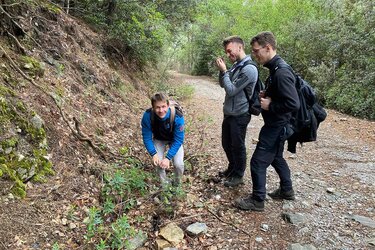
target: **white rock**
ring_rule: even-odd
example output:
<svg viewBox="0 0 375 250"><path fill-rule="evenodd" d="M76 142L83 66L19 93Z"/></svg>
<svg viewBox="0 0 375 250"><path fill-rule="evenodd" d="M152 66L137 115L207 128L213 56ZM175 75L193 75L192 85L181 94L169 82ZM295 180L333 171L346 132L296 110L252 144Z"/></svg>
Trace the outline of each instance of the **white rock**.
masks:
<svg viewBox="0 0 375 250"><path fill-rule="evenodd" d="M64 217L61 221L62 226L63 225L67 225L67 219L65 218Z"/></svg>

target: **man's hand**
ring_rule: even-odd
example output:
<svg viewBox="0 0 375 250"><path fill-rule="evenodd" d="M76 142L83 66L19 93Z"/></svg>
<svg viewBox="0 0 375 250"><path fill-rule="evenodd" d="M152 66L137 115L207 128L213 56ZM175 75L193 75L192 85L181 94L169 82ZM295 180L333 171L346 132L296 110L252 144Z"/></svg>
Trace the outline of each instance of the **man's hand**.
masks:
<svg viewBox="0 0 375 250"><path fill-rule="evenodd" d="M165 158L160 162L159 166L164 169L169 169L170 165L170 160L166 158Z"/></svg>
<svg viewBox="0 0 375 250"><path fill-rule="evenodd" d="M160 160L157 154L155 154L152 158L153 163L156 167L157 166L160 164Z"/></svg>
<svg viewBox="0 0 375 250"><path fill-rule="evenodd" d="M269 97L265 97L267 98L260 98L261 109L262 108L264 110L269 110L269 106L271 102L271 98Z"/></svg>
<svg viewBox="0 0 375 250"><path fill-rule="evenodd" d="M227 70L226 65L223 59L223 58L220 57L216 59L216 64L218 69L222 72L228 71Z"/></svg>

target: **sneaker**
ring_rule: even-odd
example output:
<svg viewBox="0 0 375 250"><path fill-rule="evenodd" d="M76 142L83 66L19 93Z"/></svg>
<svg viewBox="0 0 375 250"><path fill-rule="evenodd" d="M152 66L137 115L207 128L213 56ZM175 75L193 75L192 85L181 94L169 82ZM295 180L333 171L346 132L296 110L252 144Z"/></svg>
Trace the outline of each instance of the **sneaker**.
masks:
<svg viewBox="0 0 375 250"><path fill-rule="evenodd" d="M218 172L218 176L221 178L226 178L230 177L230 175L232 171L228 169L224 170L226 171L220 171Z"/></svg>
<svg viewBox="0 0 375 250"><path fill-rule="evenodd" d="M239 198L235 200L235 207L236 207L242 210L262 211L264 211L264 201L258 201L253 199L251 195L250 196L243 198Z"/></svg>
<svg viewBox="0 0 375 250"><path fill-rule="evenodd" d="M288 191L284 192L282 192L280 188L277 189L272 192L267 194L273 199L280 199L291 200L295 200L295 197L294 190L292 189Z"/></svg>
<svg viewBox="0 0 375 250"><path fill-rule="evenodd" d="M243 178L241 177L232 176L234 177L230 177L224 182L224 186L229 187L235 187L239 185L244 184Z"/></svg>

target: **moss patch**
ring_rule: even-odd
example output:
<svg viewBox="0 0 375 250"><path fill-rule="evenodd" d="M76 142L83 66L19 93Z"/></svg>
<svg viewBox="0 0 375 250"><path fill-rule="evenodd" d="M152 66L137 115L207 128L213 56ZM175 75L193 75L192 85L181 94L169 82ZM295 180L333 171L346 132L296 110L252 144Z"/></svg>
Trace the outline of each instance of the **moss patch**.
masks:
<svg viewBox="0 0 375 250"><path fill-rule="evenodd" d="M44 64L40 62L36 59L32 57L24 56L22 57L23 67L26 71L27 71L30 76L35 78L36 77L40 77L44 75L45 67L44 69Z"/></svg>
<svg viewBox="0 0 375 250"><path fill-rule="evenodd" d="M18 98L14 94L11 90L4 86L0 85L0 164L0 178L7 178L14 182L12 193L20 197L26 197L26 181L32 181L43 182L47 180L47 176L54 174L51 163L47 156L47 150L48 146L46 138L46 134L44 128L35 126L31 121L34 116L36 116L35 112L29 110L23 102Z"/></svg>

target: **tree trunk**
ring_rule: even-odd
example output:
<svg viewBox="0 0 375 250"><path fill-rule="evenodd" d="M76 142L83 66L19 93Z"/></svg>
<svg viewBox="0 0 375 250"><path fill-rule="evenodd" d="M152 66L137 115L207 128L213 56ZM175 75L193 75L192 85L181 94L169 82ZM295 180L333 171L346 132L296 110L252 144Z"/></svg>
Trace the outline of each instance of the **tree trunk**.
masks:
<svg viewBox="0 0 375 250"><path fill-rule="evenodd" d="M113 22L113 17L116 9L117 1L118 0L108 0L107 9L107 24L111 25Z"/></svg>

